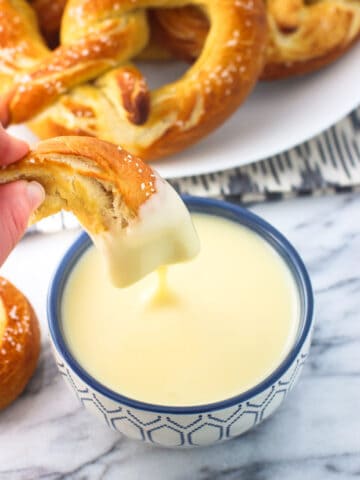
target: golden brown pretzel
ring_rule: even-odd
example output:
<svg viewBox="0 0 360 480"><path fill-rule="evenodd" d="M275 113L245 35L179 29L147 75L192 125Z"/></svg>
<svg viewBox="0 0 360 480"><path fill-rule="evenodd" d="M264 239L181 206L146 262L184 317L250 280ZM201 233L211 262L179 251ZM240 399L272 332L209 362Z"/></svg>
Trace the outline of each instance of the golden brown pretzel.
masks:
<svg viewBox="0 0 360 480"><path fill-rule="evenodd" d="M160 157L183 149L209 133L235 111L252 89L263 66L263 53L266 40L266 23L262 0L253 0L251 8L237 0L191 0L193 4L203 5L211 22L211 28L203 53L181 80L151 92L150 105L146 105L147 91L141 75L128 74L129 66L124 65L101 76L93 83L74 88L66 95L61 95L59 100L31 123L32 128L42 137L67 134L83 134L97 136L113 142L123 144L126 149L147 159ZM110 64L110 50L115 57L111 60L115 64L136 54L147 40L148 32L145 12L148 7L164 7L170 4L182 6L190 0L104 0L97 2L86 0L70 0L66 7L62 25L62 46L41 62L40 67L18 79L8 101L10 120L14 122L23 121L50 102L62 91L75 83L96 75ZM105 36L98 32L124 32L124 21L126 25L126 43L120 53L112 45L104 60ZM96 51L96 60L92 58L93 49L83 42L90 39L98 44L102 42L101 55ZM134 41L133 36L136 29L142 29L141 33ZM84 57L90 62L79 62ZM141 127L132 122L144 123ZM150 116L145 123L148 111Z"/></svg>
<svg viewBox="0 0 360 480"><path fill-rule="evenodd" d="M116 143L121 143L126 149L146 159L158 158L181 150L207 134L224 121L230 114L236 110L252 89L263 64L263 51L266 39L266 28L262 0L254 0L251 10L235 0L193 0L207 6L207 14L211 20L212 26L202 54L181 80L164 86L152 92L148 120L142 126L134 125L128 122L118 101L119 94L118 81L121 71L114 70L100 77L91 85L80 86L60 98L57 103L31 122L31 128L42 137L71 134L83 134L97 136ZM166 0L141 1L137 0L131 4L136 8L146 5L159 7L167 4ZM184 4L181 0L173 0L172 4Z"/></svg>
<svg viewBox="0 0 360 480"><path fill-rule="evenodd" d="M287 77L292 75L308 73L332 62L344 53L360 36L360 0L320 0L309 2L302 0L265 0L269 27L269 40L266 55L266 62L261 78L267 80ZM159 43L164 45L178 58L193 61L200 54L208 28L208 21L199 9L192 7L186 7L181 9L165 9L152 12L152 30L156 33L155 38Z"/></svg>
<svg viewBox="0 0 360 480"><path fill-rule="evenodd" d="M73 86L93 78L113 67L124 62L142 49L146 45L148 38L148 29L145 12L139 9L126 16L126 11L122 17L117 10L112 7L113 1L107 0L93 4L85 0L83 5L72 2L68 2L63 16L62 45L50 52L43 43L43 50L38 58L38 62L34 68L30 68L15 76L11 90L7 94L7 115L2 121L8 123L19 123L27 120L51 103L60 95ZM39 38L38 26L36 22L29 23L30 13L34 16L25 0L17 0L13 3L9 0L1 0L3 4L3 29L7 30L7 22L12 20L15 16L17 23L22 31L28 30L26 35L19 39L27 44L33 37Z"/></svg>
<svg viewBox="0 0 360 480"><path fill-rule="evenodd" d="M334 61L347 51L360 37L359 0L347 0L348 4L337 1L330 0L330 5L321 5L309 11L306 3L296 0L264 0L267 6L270 33L265 66L260 78L264 80L273 80L295 75L308 73L318 69ZM161 60L173 57L187 61L192 62L200 55L209 29L209 24L208 20L201 10L193 6L189 5L181 8L154 9L149 11L150 25L150 42L144 51L140 53L140 58ZM325 0L318 0L319 4Z"/></svg>
<svg viewBox="0 0 360 480"><path fill-rule="evenodd" d="M85 228L93 235L107 230L116 222L126 225L129 220L136 217L140 206L144 203L156 192L155 175L151 168L136 157L131 155L120 147L97 139L84 137L63 137L46 140L39 143L36 148L20 161L0 169L0 184L17 180L37 181L43 185L46 193L45 201L35 212L32 218L32 223L61 210L70 210L74 213Z"/></svg>
<svg viewBox="0 0 360 480"><path fill-rule="evenodd" d="M16 399L24 389L33 374L37 364L40 348L40 332L37 318L31 305L21 292L14 287L11 283L0 276L0 410L6 407Z"/></svg>

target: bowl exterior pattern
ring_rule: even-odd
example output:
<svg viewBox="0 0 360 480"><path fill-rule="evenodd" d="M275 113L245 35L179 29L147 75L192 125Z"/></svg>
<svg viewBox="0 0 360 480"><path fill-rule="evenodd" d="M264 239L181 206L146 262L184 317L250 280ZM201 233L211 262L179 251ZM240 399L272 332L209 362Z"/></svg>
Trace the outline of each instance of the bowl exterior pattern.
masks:
<svg viewBox="0 0 360 480"><path fill-rule="evenodd" d="M229 401L225 407L212 410L205 407L203 412L200 406L196 413L185 414L162 412L154 409L150 411L137 409L106 397L79 378L79 376L74 372L54 346L55 355L59 370L84 407L96 415L111 428L131 438L166 447L187 447L204 446L222 442L240 435L260 423L274 412L285 399L297 380L309 351L311 334L309 334L301 349L288 368L277 380L260 392L248 397L245 401L238 403L235 398L233 405Z"/></svg>

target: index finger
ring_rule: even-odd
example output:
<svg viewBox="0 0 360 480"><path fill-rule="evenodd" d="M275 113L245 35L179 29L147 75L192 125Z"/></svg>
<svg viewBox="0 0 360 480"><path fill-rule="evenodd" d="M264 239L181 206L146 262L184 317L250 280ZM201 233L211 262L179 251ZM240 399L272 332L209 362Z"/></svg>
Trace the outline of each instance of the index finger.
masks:
<svg viewBox="0 0 360 480"><path fill-rule="evenodd" d="M0 165L7 165L16 161L22 158L29 151L29 147L27 143L12 136L8 134L4 128L0 125Z"/></svg>

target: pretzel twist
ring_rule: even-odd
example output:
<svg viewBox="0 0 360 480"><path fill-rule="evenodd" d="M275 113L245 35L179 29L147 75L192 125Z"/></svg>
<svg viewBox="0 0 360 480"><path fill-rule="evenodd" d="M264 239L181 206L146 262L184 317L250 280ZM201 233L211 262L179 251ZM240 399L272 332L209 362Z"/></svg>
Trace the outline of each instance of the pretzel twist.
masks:
<svg viewBox="0 0 360 480"><path fill-rule="evenodd" d="M125 10L123 15L116 9L111 7L112 2L104 1L100 4L96 3L96 9L90 6L85 9L87 1L82 5L75 2L69 2L63 16L62 45L52 52L46 48L44 42L41 54L35 67L15 76L15 83L8 95L8 109L7 122L12 123L20 123L27 120L50 104L70 88L78 84L94 78L109 69L124 62L144 48L148 40L148 28L144 9L133 11L130 16ZM24 0L16 0L17 20L23 32L28 28L26 39L39 36L38 25L34 22L29 23L29 7ZM4 16L13 22L14 14L11 8L11 2L4 2ZM141 117L130 112L130 119Z"/></svg>
<svg viewBox="0 0 360 480"><path fill-rule="evenodd" d="M15 85L8 97L8 120L13 123L25 121L54 102L31 123L32 129L42 137L70 134L97 136L115 143L120 143L130 151L146 159L157 158L181 150L212 131L237 109L252 89L262 68L267 28L262 0L252 0L251 9L245 0L191 0L193 4L203 8L211 26L202 54L182 79L149 93L142 75L126 62L140 51L148 41L147 8L182 7L190 0L103 0L96 2L86 0L69 0L62 19L61 44L54 52L46 54L35 68L16 78ZM32 24L34 36L40 35ZM19 15L25 28L26 18ZM83 82L98 77L91 83ZM25 0L16 0L20 6ZM121 64L117 69L109 68Z"/></svg>
<svg viewBox="0 0 360 480"><path fill-rule="evenodd" d="M267 61L260 79L269 80L311 72L337 59L360 38L359 1L355 0L344 2L326 1L320 1L310 4L300 0L265 0L270 32L267 50ZM162 9L150 11L151 38L149 44L144 51L140 53L140 58L151 59L168 59L172 56L192 63L201 53L209 28L209 23L205 15L198 9L193 6L186 6L178 9ZM59 7L67 0L56 0L51 2L48 11ZM50 3L48 0L34 0L38 3ZM43 24L49 25L48 17L44 19Z"/></svg>
<svg viewBox="0 0 360 480"><path fill-rule="evenodd" d="M269 30L269 38L266 53L266 62L261 78L267 80L287 77L292 75L308 73L334 61L346 51L354 42L360 38L360 0L320 0L309 2L302 0L265 0ZM178 10L171 9L163 10L157 10L152 13L152 27L155 32L158 43L165 45L174 56L189 61L194 61L201 52L208 31L209 25L207 20L200 10L193 7L185 7Z"/></svg>

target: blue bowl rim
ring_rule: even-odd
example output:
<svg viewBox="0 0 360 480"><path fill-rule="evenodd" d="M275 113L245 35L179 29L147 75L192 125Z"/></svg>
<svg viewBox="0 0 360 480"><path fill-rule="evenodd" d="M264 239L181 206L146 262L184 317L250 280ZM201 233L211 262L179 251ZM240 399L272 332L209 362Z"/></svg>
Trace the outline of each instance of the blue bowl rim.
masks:
<svg viewBox="0 0 360 480"><path fill-rule="evenodd" d="M61 331L57 308L62 297L65 281L78 259L91 243L88 235L83 231L66 252L56 270L49 289L47 307L49 329L52 340L56 349L77 376L92 389L114 401L135 409L155 413L174 414L183 415L204 413L224 409L248 401L253 397L261 393L278 381L293 363L299 354L312 329L314 310L314 300L311 282L304 264L296 250L284 236L270 224L255 214L240 206L221 200L183 195L183 200L191 211L224 217L248 227L260 234L278 251L294 275L296 283L303 297L304 306L302 308L302 325L294 345L287 356L277 368L261 382L243 393L224 400L202 405L186 406L166 406L138 401L115 392L98 381L83 368L71 354Z"/></svg>

